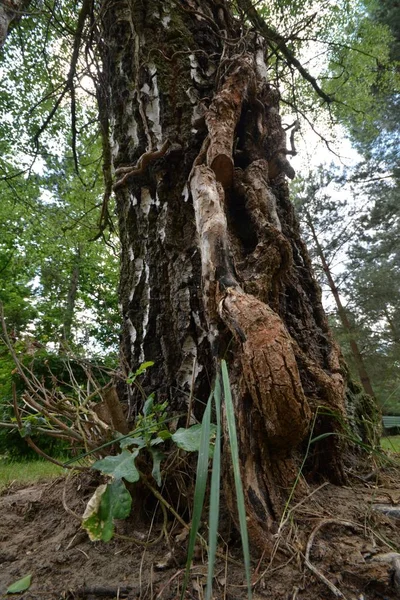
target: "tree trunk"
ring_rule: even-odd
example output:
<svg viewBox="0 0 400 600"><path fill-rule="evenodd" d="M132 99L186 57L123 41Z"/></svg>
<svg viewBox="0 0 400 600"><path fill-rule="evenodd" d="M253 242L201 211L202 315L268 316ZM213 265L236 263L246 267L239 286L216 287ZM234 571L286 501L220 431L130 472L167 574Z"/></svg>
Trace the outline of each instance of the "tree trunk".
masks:
<svg viewBox="0 0 400 600"><path fill-rule="evenodd" d="M327 278L328 284L335 301L340 319L344 330L348 336L350 347L362 386L365 392L375 400L376 399L368 373L361 353L354 337L353 329L350 322L345 309L341 301L339 291L335 283L330 269L319 241L310 215L306 213L307 223L311 231L312 236L322 267Z"/></svg>
<svg viewBox="0 0 400 600"><path fill-rule="evenodd" d="M28 8L30 0L5 0L0 3L0 50L3 46L6 38L10 28L12 24L20 19L22 15L24 10Z"/></svg>
<svg viewBox="0 0 400 600"><path fill-rule="evenodd" d="M80 248L77 248L76 252L69 285L67 299L64 312L62 330L61 348L66 348L71 340L71 332L74 314L79 281L81 257Z"/></svg>
<svg viewBox="0 0 400 600"><path fill-rule="evenodd" d="M321 303L320 294L290 201L286 176L295 176L286 156L286 141L279 114L279 92L269 81L264 40L234 18L224 0L183 0L179 2L148 0L105 0L102 8L103 72L112 136L112 155L122 251L120 293L123 318L121 353L127 372L146 359L156 362L144 385L168 400L172 411L186 411L192 383L195 416L200 418L221 357L228 361L241 453L240 457L250 535L254 543L264 547L297 476L309 436L340 430L345 419L346 375L339 349L333 341ZM343 464L344 446L336 435L312 445L306 471L339 483L344 481ZM225 487L228 505L232 505L230 468L225 466ZM140 410L139 399L134 398L133 409Z"/></svg>
<svg viewBox="0 0 400 600"><path fill-rule="evenodd" d="M396 344L400 344L400 334L398 328L395 324L387 309L388 308L384 308L384 314L388 324L390 332L391 332L392 341Z"/></svg>

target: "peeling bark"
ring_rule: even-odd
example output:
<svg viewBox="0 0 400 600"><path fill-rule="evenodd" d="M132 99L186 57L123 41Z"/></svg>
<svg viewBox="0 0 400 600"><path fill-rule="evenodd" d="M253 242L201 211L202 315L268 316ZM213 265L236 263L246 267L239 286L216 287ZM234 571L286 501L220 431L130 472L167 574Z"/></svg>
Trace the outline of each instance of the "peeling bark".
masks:
<svg viewBox="0 0 400 600"><path fill-rule="evenodd" d="M254 75L254 69L249 56L233 61L234 72L225 80L221 90L215 96L206 114L206 123L210 142L207 154L207 163L215 173L217 181L221 182L224 188L231 188L233 176L233 149L235 138L235 131L240 115L243 102Z"/></svg>

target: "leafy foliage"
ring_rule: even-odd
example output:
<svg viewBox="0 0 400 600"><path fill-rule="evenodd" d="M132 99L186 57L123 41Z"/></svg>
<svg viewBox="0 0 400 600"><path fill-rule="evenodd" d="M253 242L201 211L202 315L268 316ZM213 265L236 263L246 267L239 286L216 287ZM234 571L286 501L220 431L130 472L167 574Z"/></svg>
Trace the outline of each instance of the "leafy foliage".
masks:
<svg viewBox="0 0 400 600"><path fill-rule="evenodd" d="M147 451L153 459L152 475L158 486L162 486L161 462L167 457L167 453L160 450L157 446L169 440L174 441L177 447L189 452L194 451L202 452L206 448L206 465L208 462L211 437L215 431L215 426L195 425L187 429L181 429L172 435L166 427L166 413L162 412L162 419L159 412L166 410L166 403L160 404L154 404L154 399L151 395L144 405L143 414L137 420L136 427L130 435L122 436L119 440L122 451L114 456L108 456L95 462L91 467L111 477L111 481L98 487L95 493L90 500L85 511L82 525L88 532L91 539L96 540L109 541L113 535L113 519L122 519L129 516L131 503L131 498L129 493L126 489L122 479L132 483L138 482L142 476L135 464L135 460L141 451ZM127 447L134 447L133 451L127 450Z"/></svg>
<svg viewBox="0 0 400 600"><path fill-rule="evenodd" d="M84 64L71 66L69 49L73 44L77 18L76 6L67 1L53 7L31 4L32 15L23 16L8 37L0 71L0 270L4 284L0 293L8 326L19 336L28 329L42 343L59 344L63 342L82 352L83 345L91 344L96 352L115 353L119 324L116 295L117 284L118 242L114 234L105 240L90 241L98 234L99 209L103 200L102 154L96 104L93 100L93 83ZM86 85L92 92L87 94Z"/></svg>
<svg viewBox="0 0 400 600"><path fill-rule="evenodd" d="M139 473L135 465L135 459L140 451L138 449L133 453L127 450L123 450L121 453L115 456L108 456L94 463L93 468L101 471L102 473L110 475L117 480L123 478L132 483L134 483L138 481L140 477Z"/></svg>

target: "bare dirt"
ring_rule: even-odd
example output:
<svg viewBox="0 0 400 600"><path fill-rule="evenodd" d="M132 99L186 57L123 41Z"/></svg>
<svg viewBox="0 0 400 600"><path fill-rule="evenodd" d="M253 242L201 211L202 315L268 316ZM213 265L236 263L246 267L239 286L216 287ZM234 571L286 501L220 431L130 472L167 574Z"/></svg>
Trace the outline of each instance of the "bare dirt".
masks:
<svg viewBox="0 0 400 600"><path fill-rule="evenodd" d="M107 544L90 542L73 513L81 515L97 484L85 476L66 482L61 479L24 488L8 488L0 498L0 594L4 594L9 585L28 574L32 574L32 583L29 591L9 597L26 600L127 599L156 600L178 599L184 573L185 541L179 541L182 530L169 525L169 538L153 546L144 547L123 539L115 539ZM276 535L276 551L273 558L255 558L253 565L254 598L274 600L309 600L343 598L349 600L390 600L400 597L400 513L395 511L389 517L373 507L378 504L387 507L400 507L400 489L394 475L379 475L374 481L358 482L353 486L341 488L326 484L310 489L306 500L294 505L280 535ZM214 589L214 599L238 600L246 597L244 574L237 538L233 528L225 522L222 526L230 546L222 543L219 550L229 560L218 560ZM196 564L192 567L188 598L203 599L206 579L206 556L199 551ZM133 515L132 522L119 524L117 530L122 534L146 540L146 531L136 529ZM151 538L161 532L161 524L154 522ZM68 512L62 501L65 486Z"/></svg>

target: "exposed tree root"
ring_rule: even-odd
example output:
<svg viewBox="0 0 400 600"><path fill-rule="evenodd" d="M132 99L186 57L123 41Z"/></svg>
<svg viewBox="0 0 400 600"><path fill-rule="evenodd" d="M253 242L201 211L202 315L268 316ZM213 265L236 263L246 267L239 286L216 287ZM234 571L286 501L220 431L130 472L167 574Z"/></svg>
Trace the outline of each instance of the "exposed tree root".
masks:
<svg viewBox="0 0 400 600"><path fill-rule="evenodd" d="M331 582L311 563L310 559L310 555L311 549L313 545L315 537L319 530L323 527L330 524L336 524L352 528L363 529L359 524L335 519L327 519L320 522L313 530L308 540L306 548L305 557L305 564L309 570L311 570L330 590L336 597L346 600L346 596Z"/></svg>

